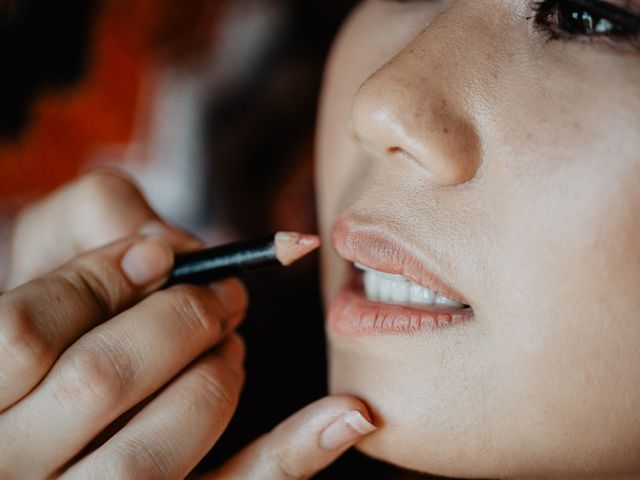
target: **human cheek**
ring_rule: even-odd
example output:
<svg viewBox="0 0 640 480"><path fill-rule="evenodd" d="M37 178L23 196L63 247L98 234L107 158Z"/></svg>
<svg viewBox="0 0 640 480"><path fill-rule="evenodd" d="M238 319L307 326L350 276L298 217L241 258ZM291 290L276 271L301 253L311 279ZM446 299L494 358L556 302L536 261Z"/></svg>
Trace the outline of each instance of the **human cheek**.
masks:
<svg viewBox="0 0 640 480"><path fill-rule="evenodd" d="M618 120L604 109L596 117L587 109L572 109L567 105L557 105L558 99L572 99L571 91L555 91L556 104L540 110L520 104L522 109L532 112L524 126L523 140L513 134L508 147L519 153L503 158L502 164L510 167L505 174L512 189L506 189L500 215L496 216L502 233L496 246L496 277L499 283L499 302L506 310L494 320L496 351L511 368L509 381L518 397L535 399L527 405L527 422L522 423L520 430L549 439L529 454L566 464L571 460L561 446L564 432L572 431L574 447L600 453L599 457L625 462L610 446L625 439L626 445L634 445L629 426L638 420L634 412L621 407L620 398L638 398L639 392L627 366L638 362L637 346L640 341L640 330L637 322L640 251L637 240L638 222L636 214L640 199L635 186L640 178L637 158L626 149L639 148L634 139L632 119ZM554 126L556 131L552 140L539 136L546 124L543 120L550 109L556 112ZM593 134L602 137L602 142L593 142ZM618 412L600 416L593 412Z"/></svg>
<svg viewBox="0 0 640 480"><path fill-rule="evenodd" d="M503 250L510 266L498 274L504 278L504 297L500 301L508 309L494 319L494 356L500 365L508 365L503 380L513 398L511 414L504 412L512 429L529 438L545 438L540 442L531 442L527 454L532 458L544 458L552 465L568 465L578 460L582 469L603 469L597 458L609 463L608 468L621 468L628 460L617 446L638 447L637 423L640 419L634 406L640 397L635 374L629 366L640 362L637 349L640 337L636 313L640 307L635 289L639 282L637 271L632 272L629 264L637 265L640 260L637 247L624 244L626 261L614 254L593 235L592 223L574 221L573 227L590 225L588 229L563 229L554 222L556 232L581 234L571 237L572 245L561 246L534 234L529 240L520 238L519 246ZM601 218L599 224L615 237L619 230ZM595 240L591 248L583 243L584 233ZM536 226L546 230L544 221ZM564 441L570 431L571 442ZM589 466L585 458L595 462ZM548 247L538 251L541 244Z"/></svg>

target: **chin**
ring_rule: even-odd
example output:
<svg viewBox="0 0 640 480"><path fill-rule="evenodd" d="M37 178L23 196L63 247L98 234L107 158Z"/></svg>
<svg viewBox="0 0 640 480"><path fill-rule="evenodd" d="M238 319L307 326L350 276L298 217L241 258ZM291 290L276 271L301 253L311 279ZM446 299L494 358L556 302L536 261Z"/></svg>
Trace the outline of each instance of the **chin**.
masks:
<svg viewBox="0 0 640 480"><path fill-rule="evenodd" d="M422 401L407 401L413 396L411 391L407 390L406 379L398 379L397 383L380 381L376 378L378 365L376 359L360 358L352 351L345 351L331 346L329 388L331 394L342 395L354 395L363 400L369 407L372 413L374 422L380 429L357 444L356 449L369 457L394 465L402 469L454 478L480 478L495 477L496 471L471 460L472 452L478 449L474 442L464 443L456 428L449 428L452 418L443 418L442 414L427 417L424 413Z"/></svg>

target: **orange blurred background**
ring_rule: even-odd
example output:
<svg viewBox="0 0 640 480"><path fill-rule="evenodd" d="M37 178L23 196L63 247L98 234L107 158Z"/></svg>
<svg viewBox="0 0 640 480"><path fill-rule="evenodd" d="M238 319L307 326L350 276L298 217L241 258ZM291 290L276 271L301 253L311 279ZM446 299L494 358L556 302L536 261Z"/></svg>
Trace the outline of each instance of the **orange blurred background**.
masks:
<svg viewBox="0 0 640 480"><path fill-rule="evenodd" d="M82 79L74 85L40 93L33 105L28 122L18 138L0 141L0 197L6 203L17 202L44 192L76 176L81 171L86 161L103 145L126 144L132 140L136 117L144 106L143 82L151 71L157 70L162 63L181 63L196 62L215 31L216 25L223 18L228 2L224 0L178 2L170 0L108 0L101 3L95 16L88 52L88 65Z"/></svg>

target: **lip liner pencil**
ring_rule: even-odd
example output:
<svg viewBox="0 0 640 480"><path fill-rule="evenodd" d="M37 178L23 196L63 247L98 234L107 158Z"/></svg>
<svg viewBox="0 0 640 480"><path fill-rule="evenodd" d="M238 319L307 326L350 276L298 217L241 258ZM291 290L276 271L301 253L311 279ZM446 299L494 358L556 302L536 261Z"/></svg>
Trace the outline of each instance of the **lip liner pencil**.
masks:
<svg viewBox="0 0 640 480"><path fill-rule="evenodd" d="M255 271L274 266L288 266L319 247L320 241L318 236L293 232L279 232L274 235L264 238L232 243L184 254L176 255L174 266L165 287L182 283L199 284L207 284L225 278L236 276L242 276Z"/></svg>

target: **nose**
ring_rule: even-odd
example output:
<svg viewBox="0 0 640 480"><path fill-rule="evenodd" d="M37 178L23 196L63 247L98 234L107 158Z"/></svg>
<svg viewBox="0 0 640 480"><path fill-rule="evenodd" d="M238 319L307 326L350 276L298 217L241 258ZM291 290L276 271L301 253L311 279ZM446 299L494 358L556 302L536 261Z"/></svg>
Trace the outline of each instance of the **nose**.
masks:
<svg viewBox="0 0 640 480"><path fill-rule="evenodd" d="M447 45L447 34L440 36L438 30L444 28L436 18L413 42L373 75L361 86L355 99L352 111L352 124L356 135L361 142L381 155L390 159L407 158L416 162L426 170L432 182L444 186L458 185L469 181L474 177L479 167L481 154L481 143L470 113L465 110L465 99L470 93L462 78L462 72L458 71L464 63L460 45Z"/></svg>

